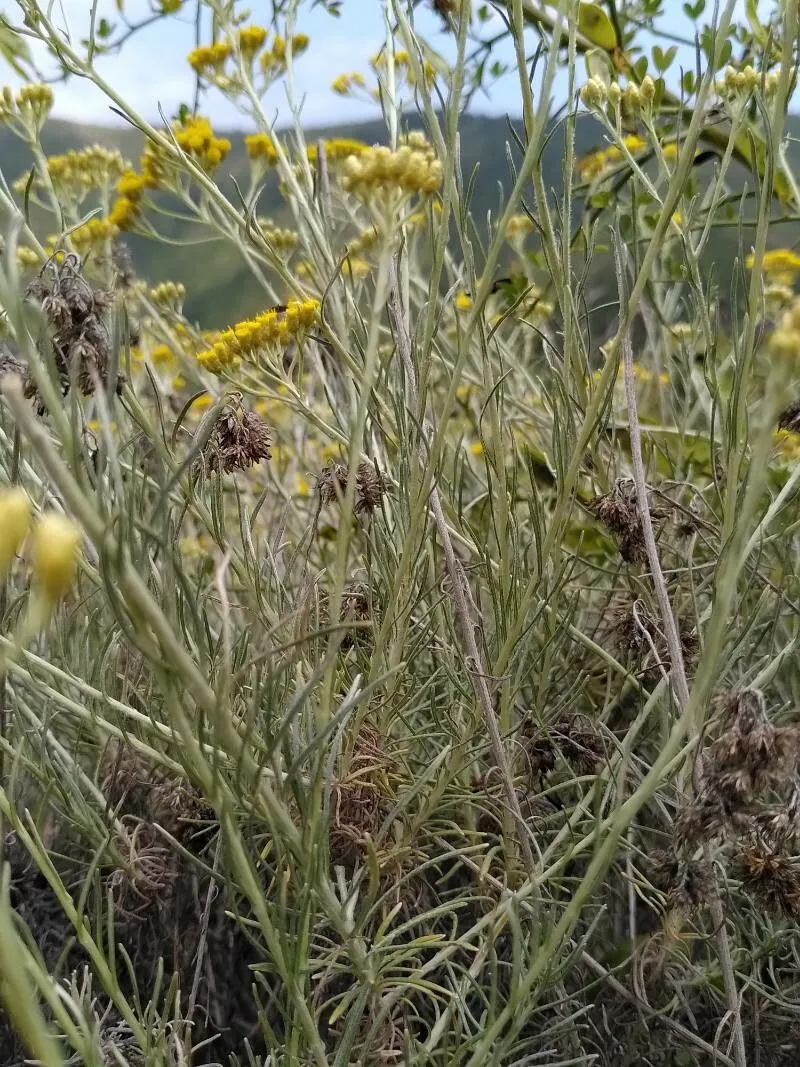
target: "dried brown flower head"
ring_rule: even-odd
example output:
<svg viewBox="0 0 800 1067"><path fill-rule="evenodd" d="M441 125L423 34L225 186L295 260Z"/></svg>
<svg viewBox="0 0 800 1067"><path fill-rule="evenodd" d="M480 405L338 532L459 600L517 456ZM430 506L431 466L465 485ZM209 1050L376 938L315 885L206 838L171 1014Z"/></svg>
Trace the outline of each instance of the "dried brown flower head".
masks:
<svg viewBox="0 0 800 1067"><path fill-rule="evenodd" d="M710 841L720 836L726 826L729 814L722 796L715 789L705 788L701 794L680 810L675 822L675 836L676 846L681 849L694 849L699 843Z"/></svg>
<svg viewBox="0 0 800 1067"><path fill-rule="evenodd" d="M356 471L355 496L354 510L358 514L371 514L379 505L386 491L385 482L376 467L368 461L361 461ZM331 462L324 467L317 478L317 491L322 504L329 504L341 500L346 490L349 469L345 463Z"/></svg>
<svg viewBox="0 0 800 1067"><path fill-rule="evenodd" d="M92 394L99 385L107 385L111 349L109 331L103 317L113 301L113 296L102 290L94 289L83 275L80 257L73 253L66 253L47 261L27 287L26 297L39 305L52 330L52 349L63 394L67 394L73 375L81 392L85 395ZM37 398L40 414L45 408L34 382L28 377L24 395ZM117 377L117 390L124 382Z"/></svg>
<svg viewBox="0 0 800 1067"><path fill-rule="evenodd" d="M159 835L153 824L129 816L121 820L126 830L126 838L118 838L117 843L123 857L123 865L110 875L108 883L113 895L116 910L128 919L137 919L155 907L162 907L170 896L178 875L177 858Z"/></svg>
<svg viewBox="0 0 800 1067"><path fill-rule="evenodd" d="M129 1024L114 1013L110 1013L102 1022L100 1029L100 1042L103 1067L118 1067L122 1062L129 1067L145 1067L145 1055L133 1033Z"/></svg>
<svg viewBox="0 0 800 1067"><path fill-rule="evenodd" d="M362 625L373 622L373 616L368 589L364 584L356 583L345 588L342 599L341 617L344 622L357 624L349 629L342 640L341 647L344 651L354 645L361 645L368 639L372 631L372 626Z"/></svg>
<svg viewBox="0 0 800 1067"><path fill-rule="evenodd" d="M606 741L593 722L585 716L576 714L549 727L542 727L532 722L524 723L523 733L526 737L525 752L533 777L543 779L556 767L558 754L576 774L593 774L605 760L607 752Z"/></svg>
<svg viewBox="0 0 800 1067"><path fill-rule="evenodd" d="M608 529L618 542L621 556L626 562L635 563L646 561L646 553L643 531L636 500L632 491L626 491L619 483L612 492L596 498L588 505L589 509ZM672 516L672 509L652 503L648 505L651 519L655 522L667 519Z"/></svg>
<svg viewBox="0 0 800 1067"><path fill-rule="evenodd" d="M627 497L613 493L594 499L589 508L618 541L621 556L627 562L632 563L643 562L646 558L644 538L635 502Z"/></svg>
<svg viewBox="0 0 800 1067"><path fill-rule="evenodd" d="M362 582L350 582L343 588L339 622L345 626L339 648L344 652L354 647L361 647L368 644L373 635L376 612L372 594L368 586ZM307 605L303 610L301 632L304 636L308 636L308 627L311 619L315 614L317 625L323 629L330 625L330 599L327 591L313 588L309 591Z"/></svg>
<svg viewBox="0 0 800 1067"><path fill-rule="evenodd" d="M711 898L714 890L714 877L706 863L683 857L674 850L656 850L648 855L646 863L651 879L656 886L667 894L667 907L684 909L702 906Z"/></svg>
<svg viewBox="0 0 800 1067"><path fill-rule="evenodd" d="M769 722L763 696L758 690L746 689L723 695L718 702L723 729L716 741L710 747L710 759L707 774L709 785L741 802L747 801L755 794L767 789L780 786L786 779L797 760L798 748L798 733L795 727L776 728Z"/></svg>
<svg viewBox="0 0 800 1067"><path fill-rule="evenodd" d="M385 756L378 733L370 728L362 728L357 737L345 773L334 781L331 799L331 818L329 832L330 857L333 864L352 867L363 857L369 841L374 840L389 809L388 800L384 790Z"/></svg>
<svg viewBox="0 0 800 1067"><path fill-rule="evenodd" d="M215 427L202 452L200 464L210 471L222 470L227 474L237 470L245 470L265 459L271 459L271 434L268 426L259 414L244 409L242 393L232 393L220 414Z"/></svg>
<svg viewBox="0 0 800 1067"><path fill-rule="evenodd" d="M786 853L783 849L772 847L762 839L754 838L736 857L736 868L744 888L756 898L770 915L789 918L800 916L800 858Z"/></svg>
<svg viewBox="0 0 800 1067"><path fill-rule="evenodd" d="M342 497L346 489L348 474L348 469L346 464L334 462L330 462L322 469L317 477L316 487L322 504L334 503Z"/></svg>
<svg viewBox="0 0 800 1067"><path fill-rule="evenodd" d="M357 513L366 513L371 514L374 509L379 506L386 491L385 483L380 473L372 463L364 461L359 464L356 474L356 500L355 509Z"/></svg>

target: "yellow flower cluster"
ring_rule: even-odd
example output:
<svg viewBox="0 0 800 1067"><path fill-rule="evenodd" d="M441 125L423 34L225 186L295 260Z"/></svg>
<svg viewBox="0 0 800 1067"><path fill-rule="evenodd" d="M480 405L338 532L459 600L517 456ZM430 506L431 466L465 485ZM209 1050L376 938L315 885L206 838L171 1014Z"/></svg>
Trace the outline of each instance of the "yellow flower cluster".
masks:
<svg viewBox="0 0 800 1067"><path fill-rule="evenodd" d="M278 155L272 138L269 134L263 133L245 135L244 140L248 158L252 160L264 160L269 165L275 165L278 161Z"/></svg>
<svg viewBox="0 0 800 1067"><path fill-rule="evenodd" d="M30 500L25 491L17 487L7 487L0 490L0 513L3 517L3 523L0 529L0 581L4 578L15 558L27 534L32 510Z"/></svg>
<svg viewBox="0 0 800 1067"><path fill-rule="evenodd" d="M199 116L188 116L172 125L172 131L178 145L187 155L191 157L206 171L212 172L227 155L231 148L231 142L224 138L218 138L214 135L209 119ZM159 145L153 143L146 148L141 158L141 190L158 187L165 183L170 165L165 152ZM134 185L131 177L131 192Z"/></svg>
<svg viewBox="0 0 800 1067"><path fill-rule="evenodd" d="M761 269L764 274L783 282L791 284L796 276L800 271L800 255L791 249L785 248L778 248L765 252L761 265ZM754 254L747 255L745 263L748 269L753 269L755 261Z"/></svg>
<svg viewBox="0 0 800 1067"><path fill-rule="evenodd" d="M800 354L800 298L796 298L783 314L776 329L770 339L770 347L773 352L780 357L797 358Z"/></svg>
<svg viewBox="0 0 800 1067"><path fill-rule="evenodd" d="M16 252L17 263L21 269L28 269L39 265L41 258L38 252L34 249L28 246L18 246Z"/></svg>
<svg viewBox="0 0 800 1067"><path fill-rule="evenodd" d="M298 244L298 234L293 230L281 227L268 218L258 218L258 225L265 237L275 250L285 252L291 252Z"/></svg>
<svg viewBox="0 0 800 1067"><path fill-rule="evenodd" d="M209 119L198 116L188 116L175 130L176 141L181 149L196 160L204 170L213 171L231 150L231 142L224 138L218 138L214 135Z"/></svg>
<svg viewBox="0 0 800 1067"><path fill-rule="evenodd" d="M191 51L187 58L189 65L199 74L204 74L210 71L218 72L232 53L231 45L227 42L219 42L209 45L199 46Z"/></svg>
<svg viewBox="0 0 800 1067"><path fill-rule="evenodd" d="M51 607L64 596L75 579L79 560L81 533L76 523L59 513L45 511L34 524L30 541L30 566L41 596ZM0 489L0 513L4 517L0 531L0 578L4 577L28 535L31 524L32 510L31 502L24 490L17 487Z"/></svg>
<svg viewBox="0 0 800 1067"><path fill-rule="evenodd" d="M74 581L78 567L81 532L77 524L65 516L55 512L48 512L43 514L34 528L31 551L31 568L42 595L48 603L54 604L65 595Z"/></svg>
<svg viewBox="0 0 800 1067"><path fill-rule="evenodd" d="M716 83L717 92L721 95L729 97L741 94L749 94L759 88L762 82L762 74L749 64L739 70L731 66L726 67L723 78ZM779 75L777 71L772 71L764 74L764 92L767 97L774 95L778 85Z"/></svg>
<svg viewBox="0 0 800 1067"><path fill-rule="evenodd" d="M589 110L598 110L604 108L606 104L627 114L634 115L650 108L656 95L656 84L650 75L645 75L640 84L629 82L624 89L615 81L607 85L599 76L593 76L582 88L580 92L581 101Z"/></svg>
<svg viewBox="0 0 800 1067"><path fill-rule="evenodd" d="M237 365L243 359L249 359L260 350L275 347L283 349L316 321L319 311L319 302L315 300L301 300L291 299L284 308L270 308L253 319L243 321L221 332L216 342L209 348L198 355L198 361L206 369L214 373L220 373L224 368Z"/></svg>
<svg viewBox="0 0 800 1067"><path fill-rule="evenodd" d="M46 163L48 175L56 189L59 196L74 202L80 203L91 189L104 187L116 180L125 169L126 163L119 151L107 149L100 145L93 145L86 148L48 157ZM15 191L23 194L31 175L26 173L14 183Z"/></svg>
<svg viewBox="0 0 800 1067"><path fill-rule="evenodd" d="M179 310L185 297L186 292L184 284L167 281L152 288L149 295L152 302L163 307Z"/></svg>
<svg viewBox="0 0 800 1067"><path fill-rule="evenodd" d="M333 138L324 142L326 160L330 163L342 161L353 155L359 155L368 150L368 146L359 140L347 138ZM307 151L307 156L310 162L316 162L318 153L317 145L309 145Z"/></svg>
<svg viewBox="0 0 800 1067"><path fill-rule="evenodd" d="M596 151L577 161L577 168L583 181L589 181L602 174L625 158L624 153L618 146L612 145L608 149ZM631 134L625 137L623 143L630 154L635 156L647 147L647 142L637 135Z"/></svg>
<svg viewBox="0 0 800 1067"><path fill-rule="evenodd" d="M81 253L117 236L118 232L117 226L108 219L102 218L93 218L70 232L69 237L76 250ZM51 237L51 243L55 244L57 239Z"/></svg>
<svg viewBox="0 0 800 1067"><path fill-rule="evenodd" d="M330 85L333 92L341 96L349 95L355 87L364 88L367 83L363 75L357 72L339 74Z"/></svg>
<svg viewBox="0 0 800 1067"><path fill-rule="evenodd" d="M415 148L409 143L401 145L395 152L385 146L370 148L358 155L351 155L345 160L343 182L344 188L360 198L366 199L379 190L399 190L406 196L417 193L430 194L441 188L442 170L440 162L430 152Z"/></svg>
<svg viewBox="0 0 800 1067"><path fill-rule="evenodd" d="M264 45L268 36L268 31L263 27L256 25L239 28L237 35L239 47L242 53L249 56L255 55Z"/></svg>
<svg viewBox="0 0 800 1067"><path fill-rule="evenodd" d="M378 231L373 227L369 227L352 240L347 242L347 248L348 254L355 255L369 250L374 247L379 238Z"/></svg>
<svg viewBox="0 0 800 1067"><path fill-rule="evenodd" d="M52 107L54 98L52 89L49 85L38 83L29 83L21 86L15 96L9 87L4 87L0 99L0 122L4 122L17 115L23 122L31 124L37 132L43 124Z"/></svg>
<svg viewBox="0 0 800 1067"><path fill-rule="evenodd" d="M256 24L238 29L235 38L235 46L231 41L227 40L197 47L190 52L187 58L189 64L199 75L219 75L228 59L233 55L236 47L245 58L252 59L262 48L268 38L268 31Z"/></svg>

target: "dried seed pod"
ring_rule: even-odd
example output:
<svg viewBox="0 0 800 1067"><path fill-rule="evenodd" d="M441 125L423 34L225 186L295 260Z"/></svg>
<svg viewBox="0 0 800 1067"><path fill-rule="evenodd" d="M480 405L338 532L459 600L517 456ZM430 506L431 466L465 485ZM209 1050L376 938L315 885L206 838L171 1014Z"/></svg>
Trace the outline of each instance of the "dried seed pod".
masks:
<svg viewBox="0 0 800 1067"><path fill-rule="evenodd" d="M253 465L271 457L271 432L265 421L256 413L244 409L242 393L232 394L220 413L215 427L202 453L200 465L211 471L221 470L228 473L238 470L245 470Z"/></svg>
<svg viewBox="0 0 800 1067"><path fill-rule="evenodd" d="M761 838L753 838L738 854L735 861L735 868L741 879L743 887L764 907L768 914L778 917L794 918L800 916L800 858L789 854L784 849L772 847Z"/></svg>
<svg viewBox="0 0 800 1067"><path fill-rule="evenodd" d="M376 467L368 461L361 461L356 471L354 511L358 514L370 514L378 507L386 492L385 482ZM317 478L317 491L322 504L329 504L340 500L345 493L348 479L348 466L342 463L332 462L324 467Z"/></svg>

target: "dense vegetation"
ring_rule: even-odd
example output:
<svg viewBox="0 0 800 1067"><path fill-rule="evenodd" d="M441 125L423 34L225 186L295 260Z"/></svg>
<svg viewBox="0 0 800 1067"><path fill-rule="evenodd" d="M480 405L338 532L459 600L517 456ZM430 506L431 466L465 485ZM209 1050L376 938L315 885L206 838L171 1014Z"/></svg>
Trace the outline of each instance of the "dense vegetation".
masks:
<svg viewBox="0 0 800 1067"><path fill-rule="evenodd" d="M268 86L290 78L308 4L274 0L262 27L231 0L197 0L201 40L185 61L197 78L199 107L149 125L99 76L92 57L130 32L98 20L87 42L65 37L36 0L18 0L23 15L0 20L0 57L28 79L0 101L0 1065L379 1065L791 1065L800 1051L800 767L797 485L800 481L800 256L792 248L800 204L791 117L800 30L795 0L766 5L685 6L696 28L698 71L679 72L667 30L672 0L492 4L434 0L456 57L446 64L414 30L414 4L387 1L387 40L367 73L341 72L335 93L373 93L380 121L323 132L270 124L261 102ZM26 48L31 37L105 93L131 128L85 129L48 118L59 87L42 82ZM517 57L520 119L507 123L462 113L476 85L491 91L495 48ZM223 135L201 113L211 92L236 100L246 125ZM570 71L570 98L557 107L551 91L560 66ZM188 2L153 0L152 17L170 19Z"/></svg>

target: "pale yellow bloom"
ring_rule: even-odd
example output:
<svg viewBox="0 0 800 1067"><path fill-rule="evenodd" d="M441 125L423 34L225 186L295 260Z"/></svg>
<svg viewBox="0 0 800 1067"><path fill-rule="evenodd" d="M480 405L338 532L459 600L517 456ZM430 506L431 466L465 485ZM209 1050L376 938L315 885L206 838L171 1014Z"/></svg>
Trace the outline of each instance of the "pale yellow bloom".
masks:
<svg viewBox="0 0 800 1067"><path fill-rule="evenodd" d="M62 514L52 512L43 514L34 527L31 560L32 573L48 602L54 603L64 596L73 582L77 571L81 532L76 523Z"/></svg>
<svg viewBox="0 0 800 1067"><path fill-rule="evenodd" d="M27 533L31 511L31 503L26 493L22 489L14 487L0 491L0 578L4 577L19 549Z"/></svg>

